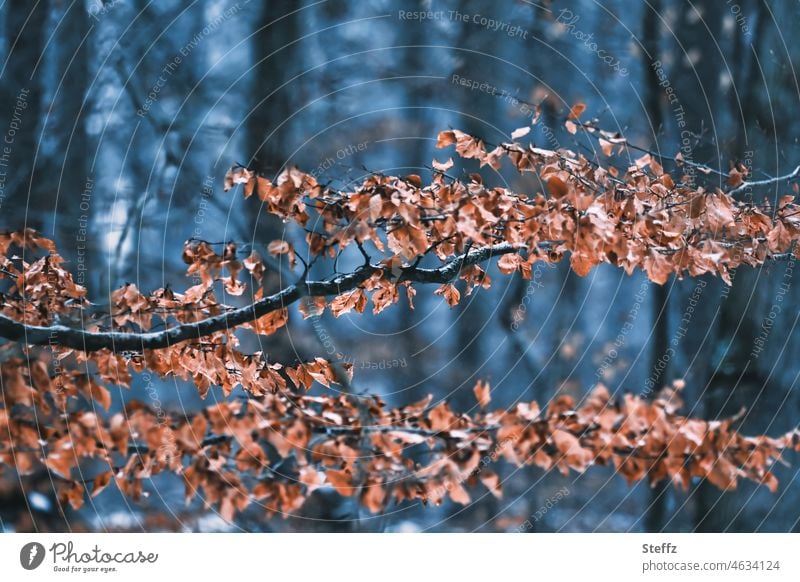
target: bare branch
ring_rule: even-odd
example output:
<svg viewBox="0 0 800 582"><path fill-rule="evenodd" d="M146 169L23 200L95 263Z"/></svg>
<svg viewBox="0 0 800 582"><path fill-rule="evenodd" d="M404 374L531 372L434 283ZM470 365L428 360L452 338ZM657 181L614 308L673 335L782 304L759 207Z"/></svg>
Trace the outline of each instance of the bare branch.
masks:
<svg viewBox="0 0 800 582"><path fill-rule="evenodd" d="M763 186L767 186L776 183L791 180L800 176L800 164L789 174L782 176L755 181L745 181L736 188L727 193L732 196L749 188Z"/></svg>

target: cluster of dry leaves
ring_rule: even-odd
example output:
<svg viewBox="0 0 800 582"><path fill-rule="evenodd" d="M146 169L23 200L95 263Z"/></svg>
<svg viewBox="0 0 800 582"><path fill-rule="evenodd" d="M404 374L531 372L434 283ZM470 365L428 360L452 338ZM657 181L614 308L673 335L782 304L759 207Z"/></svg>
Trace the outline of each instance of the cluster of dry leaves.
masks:
<svg viewBox="0 0 800 582"><path fill-rule="evenodd" d="M567 150L552 151L512 142L492 146L457 129L440 133L438 147L455 146L456 155L496 169L506 160L522 173L535 173L548 192L529 195L487 185L477 172L463 181L447 175L454 161L435 162L432 182L424 185L420 177L371 175L351 191L334 190L292 167L273 181L236 166L226 176L226 189L242 183L245 197L256 195L267 211L304 232L305 248L300 252L289 240L271 241L265 251L307 274L310 262L335 259L350 246L362 253L365 264L354 273L324 281L304 281L267 296L264 280L271 268L255 251L242 259L236 245L188 241L182 255L195 284L181 293L167 287L145 294L129 283L116 291L106 311L91 305L50 241L30 230L0 234L0 336L24 326L25 335L0 345L3 402L0 411L0 472L11 467L22 476L45 469L58 479L62 498L76 508L111 484L135 498L143 494L143 481L168 470L184 477L187 501L199 494L227 519L256 502L270 514L295 512L316 488L331 486L377 513L391 501L470 502L467 486L480 482L494 495L501 495L501 479L484 461L502 458L513 464L582 471L591 465L609 465L629 481L667 479L686 489L694 478L705 478L722 489L734 488L740 476L776 489L771 467L785 448L800 450L800 432L775 437L746 437L733 430L733 421L711 422L679 416L678 384L650 402L630 395L615 400L600 386L579 403L563 395L541 410L535 401L489 412L490 386L479 382L474 389L480 411L469 415L433 399L392 409L376 397L357 397L335 389L312 397L310 386L349 385L349 368L337 369L323 359L289 365L270 361L267 354L241 352L239 329L266 336L288 324L290 303L298 302L301 314L364 312L370 301L376 314L405 296L413 308L414 283L438 283L437 293L453 306L476 287L492 284L481 263L497 255L499 272L530 278L534 262L568 260L581 276L601 262L641 271L658 284L671 276L715 274L729 281L733 269L797 251L800 213L791 195L775 206L738 201L721 190L706 191L683 176L670 176L650 154L637 158L623 171ZM204 396L212 386L221 386L227 396L240 385L247 394L192 413L171 413L132 401L113 414L111 388L128 387L141 371L190 380ZM115 350L114 338L141 338L200 323L203 336L167 344L159 349ZM597 133L604 156L625 151L625 139L582 125L584 130ZM107 343L84 350L65 340L74 331L77 337ZM244 309L219 300L226 295L234 302L248 290L253 303ZM745 168L733 168L730 186L736 188L746 176Z"/></svg>
<svg viewBox="0 0 800 582"><path fill-rule="evenodd" d="M371 512L381 512L389 502L416 500L437 505L447 497L460 504L470 503L469 487L480 482L495 496L502 495L501 477L489 466L499 458L517 466L527 464L549 469L584 471L592 465L610 466L630 482L647 479L654 483L666 479L686 490L694 478L705 478L722 489L735 488L739 477L750 479L776 490L777 482L769 468L786 448L800 450L800 431L777 437L745 437L732 428L733 419L713 422L679 416L679 385L664 391L652 403L631 395L613 399L602 385L578 404L569 396L556 397L544 410L535 402L520 402L510 409L489 411L489 385L479 382L474 389L482 410L469 414L453 411L446 402L431 398L400 408L391 408L375 396L356 402L344 393L310 396L302 384L280 377L279 387L258 397L220 402L192 414L171 415L134 401L109 416L109 391L98 378L72 370L52 379L41 359L30 365L13 357L0 365L6 406L0 410L0 463L24 476L46 467L58 481L61 499L79 509L87 494L94 496L112 484L136 500L143 494L143 481L168 470L184 477L187 503L198 495L227 519L255 503L269 514L293 515L316 488L331 486L344 496L356 496ZM326 383L332 373L326 362L311 363L309 371ZM92 407L78 406L81 396L96 403ZM364 410L370 422L364 425Z"/></svg>
<svg viewBox="0 0 800 582"><path fill-rule="evenodd" d="M519 251L500 260L500 271L530 273L531 264L539 260L558 261L568 252L572 269L584 276L597 264L608 263L631 271L642 268L654 282L664 283L671 274L697 276L711 272L730 282L730 271L742 265L759 265L770 257L791 251L800 231L800 212L792 194L782 197L777 205L738 201L719 189L707 191L687 176L672 176L649 154L637 156L625 170L598 163L569 150L547 150L510 141L490 148L483 140L455 129L439 133L439 148L454 146L458 156L498 170L506 159L521 173L535 173L549 193L528 195L485 184L481 175L473 172L465 182L446 175L454 160L433 163L435 174L430 184L423 185L420 177L372 175L351 192L332 191L317 182L315 178L294 168L285 171L273 182L239 166L232 169L226 179L226 188L243 183L245 197L255 194L272 214L306 227L315 216L306 238L310 258L327 252L331 258L351 244L371 242L387 261L412 261L431 253L443 261L467 250L505 242ZM624 139L586 125L586 131L596 132L602 153L631 153ZM748 170L740 164L728 173L731 188L741 186ZM291 252L286 242L282 252Z"/></svg>

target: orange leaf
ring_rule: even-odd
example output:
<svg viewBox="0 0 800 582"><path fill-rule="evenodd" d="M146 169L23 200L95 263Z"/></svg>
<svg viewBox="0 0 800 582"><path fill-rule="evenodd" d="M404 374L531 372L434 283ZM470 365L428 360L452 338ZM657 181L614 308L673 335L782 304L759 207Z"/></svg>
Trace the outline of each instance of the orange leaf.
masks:
<svg viewBox="0 0 800 582"><path fill-rule="evenodd" d="M326 479L336 490L340 494L344 496L351 496L356 492L356 488L352 486L352 475L349 469L339 470L329 469L326 473Z"/></svg>
<svg viewBox="0 0 800 582"><path fill-rule="evenodd" d="M497 498L502 498L502 490L499 476L492 471L486 470L480 473L479 478L486 488Z"/></svg>
<svg viewBox="0 0 800 582"><path fill-rule="evenodd" d="M449 131L443 131L439 133L437 142L436 147L440 149L456 143L456 137L454 132L451 130Z"/></svg>
<svg viewBox="0 0 800 582"><path fill-rule="evenodd" d="M456 306L460 300L460 293L454 285L450 284L444 284L435 291L434 290L434 294L439 295L443 295L449 305L452 307Z"/></svg>
<svg viewBox="0 0 800 582"><path fill-rule="evenodd" d="M549 189L552 196L559 199L567 195L569 191L566 183L557 176L551 176L547 183Z"/></svg>
<svg viewBox="0 0 800 582"><path fill-rule="evenodd" d="M586 109L586 105L580 101L571 107L569 114L569 119L575 119L575 120L579 119L581 115Z"/></svg>
<svg viewBox="0 0 800 582"><path fill-rule="evenodd" d="M91 496L95 497L101 493L110 483L112 479L112 475L111 471L106 471L96 476L93 482L93 486Z"/></svg>
<svg viewBox="0 0 800 582"><path fill-rule="evenodd" d="M385 490L381 484L377 483L370 483L364 488L364 492L361 500L364 506L368 508L371 513L378 513L382 511L386 495Z"/></svg>
<svg viewBox="0 0 800 582"><path fill-rule="evenodd" d="M471 499L468 493L460 483L455 481L450 481L448 491L450 497L453 501L462 505L467 505L470 503Z"/></svg>

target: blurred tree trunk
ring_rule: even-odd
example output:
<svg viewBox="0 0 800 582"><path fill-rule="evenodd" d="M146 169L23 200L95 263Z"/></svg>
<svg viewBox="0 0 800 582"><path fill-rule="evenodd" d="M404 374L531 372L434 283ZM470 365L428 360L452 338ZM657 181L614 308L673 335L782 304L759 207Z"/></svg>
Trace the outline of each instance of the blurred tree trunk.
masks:
<svg viewBox="0 0 800 582"><path fill-rule="evenodd" d="M691 153L694 161L725 169L731 152L723 149L722 138L736 132L728 120L741 120L738 115L728 116L720 104L726 103L720 83L721 73L726 70L726 56L717 44L723 39L722 22L728 12L712 0L702 0L691 3L682 0L678 5L680 14L675 30L676 50L680 57L676 70L670 77L685 114L686 130L694 132L697 137ZM721 306L718 327L716 332L718 351L715 361L716 368L707 387L700 396L700 407L708 418L714 418L746 403L744 385L741 381L748 367L748 345L754 334L752 320L747 316L753 292L755 271L743 269L736 275L732 288ZM721 492L703 481L695 494L695 530L713 532L721 531L729 527L734 516L731 494Z"/></svg>
<svg viewBox="0 0 800 582"><path fill-rule="evenodd" d="M265 3L258 17L252 38L253 84L251 90L252 109L247 124L247 147L250 168L272 181L292 161L288 158L294 150L297 122L289 119L301 105L300 95L303 78L292 80L294 76L303 71L306 61L302 54L301 42L296 42L302 35L301 15L308 17L307 11L291 14L299 6L290 0L279 0ZM344 500L335 492L322 489L311 495L298 514L298 529L313 524L313 531L356 531L360 528L358 496ZM288 327L270 338L269 359L276 361L291 361L298 358L307 359L320 354L313 324L304 327L297 337L287 338ZM252 205L247 227L246 239L264 245L283 236L283 225L280 220L258 211L262 203L254 198L249 201ZM281 274L281 286L288 284ZM270 523L261 525L270 529ZM332 331L324 326L328 335Z"/></svg>
<svg viewBox="0 0 800 582"><path fill-rule="evenodd" d="M661 60L660 41L660 20L661 4L660 0L651 0L643 10L642 33L645 63L643 63L645 96L645 105L656 151L658 151L659 138L664 126L662 103L663 92L659 84L658 76L651 63ZM669 293L674 281L661 285L654 285L651 320L653 325L649 368L652 374L659 369L659 363L668 349L669 317ZM645 520L645 529L650 532L662 531L666 523L670 486L668 482L662 481L651 490L650 499ZM659 373L661 382L667 384L670 380L670 367L668 363ZM654 391L648 397L653 398L658 394Z"/></svg>
<svg viewBox="0 0 800 582"><path fill-rule="evenodd" d="M251 168L272 179L288 161L286 157L291 151L289 147L292 123L286 121L294 111L298 102L292 95L297 89L297 81L286 84L300 70L298 66L304 62L299 54L297 41L300 35L300 24L297 14L290 14L298 6L289 0L278 0L265 3L260 13L252 39L254 69L253 106L248 123L248 149L251 154Z"/></svg>
<svg viewBox="0 0 800 582"><path fill-rule="evenodd" d="M57 87L48 115L44 132L51 141L49 154L42 163L47 179L53 183L52 192L57 192L57 202L53 202L55 215L53 219L54 234L61 243L62 252L69 258L76 258L79 246L86 247L86 241L79 240L79 231L87 229L89 213L81 210L81 197L84 191L92 189L88 168L90 160L86 148L85 117L86 113L85 100L89 75L88 65L89 45L87 37L89 30L88 15L82 3L76 2L70 5L60 3L55 7L58 29L54 39L57 47L55 72Z"/></svg>
<svg viewBox="0 0 800 582"><path fill-rule="evenodd" d="M296 126L290 119L300 101L292 96L297 91L298 81L288 82L300 70L299 66L303 61L299 54L297 39L300 37L301 25L297 14L291 14L298 6L289 0L279 0L264 4L256 21L252 38L253 82L251 90L252 106L246 128L247 136L246 144L250 168L272 181L289 161L288 157L292 151L292 128ZM254 209L249 215L246 237L258 243L266 243L282 237L283 229L280 221L255 209L260 207L260 201L253 199L251 203Z"/></svg>

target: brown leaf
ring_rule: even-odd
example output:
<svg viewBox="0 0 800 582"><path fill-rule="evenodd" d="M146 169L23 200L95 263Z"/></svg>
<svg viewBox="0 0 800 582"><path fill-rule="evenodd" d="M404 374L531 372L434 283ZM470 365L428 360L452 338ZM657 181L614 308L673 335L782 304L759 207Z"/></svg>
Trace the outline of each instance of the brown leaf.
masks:
<svg viewBox="0 0 800 582"><path fill-rule="evenodd" d="M93 498L100 494L111 482L112 478L112 471L106 471L99 474L94 478L93 483L92 491L91 495Z"/></svg>
<svg viewBox="0 0 800 582"><path fill-rule="evenodd" d="M451 499L455 502L465 506L470 503L471 499L465 488L460 484L462 483L456 481L452 481L448 484L449 486L448 492Z"/></svg>
<svg viewBox="0 0 800 582"><path fill-rule="evenodd" d="M483 470L479 475L481 481L486 488L497 498L502 498L502 489L499 476L491 470Z"/></svg>
<svg viewBox="0 0 800 582"><path fill-rule="evenodd" d="M442 402L431 410L428 416L430 428L435 431L448 431L456 427L455 426L456 418L448 406L446 402Z"/></svg>
<svg viewBox="0 0 800 582"><path fill-rule="evenodd" d="M71 469L75 463L75 456L69 452L51 452L46 458L45 463L48 468L49 469L62 477L69 479L71 475Z"/></svg>
<svg viewBox="0 0 800 582"><path fill-rule="evenodd" d="M570 110L569 115L568 114L569 119L573 119L578 120L580 117L586 109L586 105L581 102L574 104Z"/></svg>
<svg viewBox="0 0 800 582"><path fill-rule="evenodd" d="M365 486L364 489L361 500L362 504L372 513L380 513L383 509L386 496L386 492L381 483L370 483Z"/></svg>
<svg viewBox="0 0 800 582"><path fill-rule="evenodd" d="M459 303L461 295L457 288L451 284L444 284L435 291L433 292L437 295L442 295L446 300L448 304L452 307L456 306Z"/></svg>
<svg viewBox="0 0 800 582"><path fill-rule="evenodd" d="M329 469L326 473L326 479L336 490L340 494L347 497L351 496L356 492L356 488L352 484L352 475L350 469L339 470Z"/></svg>
<svg viewBox="0 0 800 582"><path fill-rule="evenodd" d="M436 147L440 149L456 143L456 137L454 132L451 130L449 131L443 131L439 133L437 142Z"/></svg>
<svg viewBox="0 0 800 582"><path fill-rule="evenodd" d="M84 502L84 496L85 488L80 482L76 481L61 486L59 493L59 498L62 503L68 503L75 511L81 508Z"/></svg>
<svg viewBox="0 0 800 582"><path fill-rule="evenodd" d="M486 408L490 402L490 383L479 380L475 385L473 389L474 394L479 404L482 408Z"/></svg>
<svg viewBox="0 0 800 582"><path fill-rule="evenodd" d="M569 193L569 190L566 183L557 176L553 175L547 182L548 188L552 196L557 199L563 198L565 196Z"/></svg>

